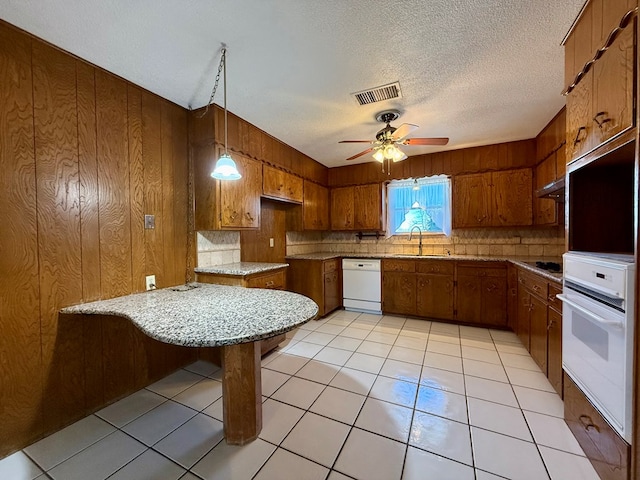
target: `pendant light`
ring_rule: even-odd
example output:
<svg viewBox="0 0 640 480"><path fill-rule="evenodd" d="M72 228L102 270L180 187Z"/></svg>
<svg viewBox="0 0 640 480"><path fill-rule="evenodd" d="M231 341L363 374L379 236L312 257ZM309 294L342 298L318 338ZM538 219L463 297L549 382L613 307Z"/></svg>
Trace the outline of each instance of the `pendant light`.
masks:
<svg viewBox="0 0 640 480"><path fill-rule="evenodd" d="M220 66L223 72L223 78L224 86L223 90L224 100L224 152L217 161L214 169L211 175L214 178L220 180L237 180L242 177L237 168L235 163L229 154L227 148L228 139L227 128L227 91L226 62L226 47L223 43L221 54L221 61ZM215 94L215 90L217 86L218 76L210 101L211 102Z"/></svg>

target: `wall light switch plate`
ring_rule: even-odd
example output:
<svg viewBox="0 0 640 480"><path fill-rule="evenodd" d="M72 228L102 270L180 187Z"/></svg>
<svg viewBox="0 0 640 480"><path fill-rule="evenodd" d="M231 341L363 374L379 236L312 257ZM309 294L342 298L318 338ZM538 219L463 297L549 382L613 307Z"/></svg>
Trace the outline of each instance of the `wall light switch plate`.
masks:
<svg viewBox="0 0 640 480"><path fill-rule="evenodd" d="M275 243L274 245L274 238L270 238L269 241L269 245L270 247L274 247Z"/></svg>
<svg viewBox="0 0 640 480"><path fill-rule="evenodd" d="M144 215L144 223L145 229L154 229L155 227L155 215Z"/></svg>
<svg viewBox="0 0 640 480"><path fill-rule="evenodd" d="M147 276L146 277L146 289L147 291L156 289L156 282L155 275L149 275Z"/></svg>

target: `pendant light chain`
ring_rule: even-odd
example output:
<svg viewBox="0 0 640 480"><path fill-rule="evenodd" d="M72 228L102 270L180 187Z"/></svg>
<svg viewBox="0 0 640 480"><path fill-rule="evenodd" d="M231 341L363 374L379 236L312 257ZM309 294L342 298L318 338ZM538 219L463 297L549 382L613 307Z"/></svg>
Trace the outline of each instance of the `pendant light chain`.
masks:
<svg viewBox="0 0 640 480"><path fill-rule="evenodd" d="M213 102L218 86L221 74L226 62L226 45L222 43L221 57L211 94L208 102L204 111L201 115L198 115L198 118L203 118L208 112L210 106ZM226 67L224 70L225 96L225 112L226 110ZM226 123L226 116L225 121ZM226 146L226 139L225 144Z"/></svg>

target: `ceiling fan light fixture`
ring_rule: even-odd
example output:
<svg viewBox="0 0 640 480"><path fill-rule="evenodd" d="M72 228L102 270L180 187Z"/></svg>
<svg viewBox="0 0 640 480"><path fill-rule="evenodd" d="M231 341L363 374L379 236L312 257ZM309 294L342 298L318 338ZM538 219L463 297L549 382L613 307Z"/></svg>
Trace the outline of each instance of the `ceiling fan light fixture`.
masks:
<svg viewBox="0 0 640 480"><path fill-rule="evenodd" d="M406 159L407 155L401 150L399 148L395 147L394 149L393 156L392 158L394 162L398 162Z"/></svg>
<svg viewBox="0 0 640 480"><path fill-rule="evenodd" d="M381 163L383 163L385 158L384 154L382 150L383 149L377 149L373 155L372 155L375 160Z"/></svg>

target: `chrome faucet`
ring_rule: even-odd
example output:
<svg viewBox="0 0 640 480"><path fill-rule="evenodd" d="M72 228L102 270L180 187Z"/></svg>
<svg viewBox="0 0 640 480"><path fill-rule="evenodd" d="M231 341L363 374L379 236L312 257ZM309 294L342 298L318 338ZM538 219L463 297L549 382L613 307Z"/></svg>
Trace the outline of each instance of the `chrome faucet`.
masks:
<svg viewBox="0 0 640 480"><path fill-rule="evenodd" d="M422 232L421 228L417 225L415 225L411 228L410 232L410 236L409 241L413 240L412 239L412 236L414 229L418 229L419 233L419 256L422 256L422 247L423 249L422 242Z"/></svg>

